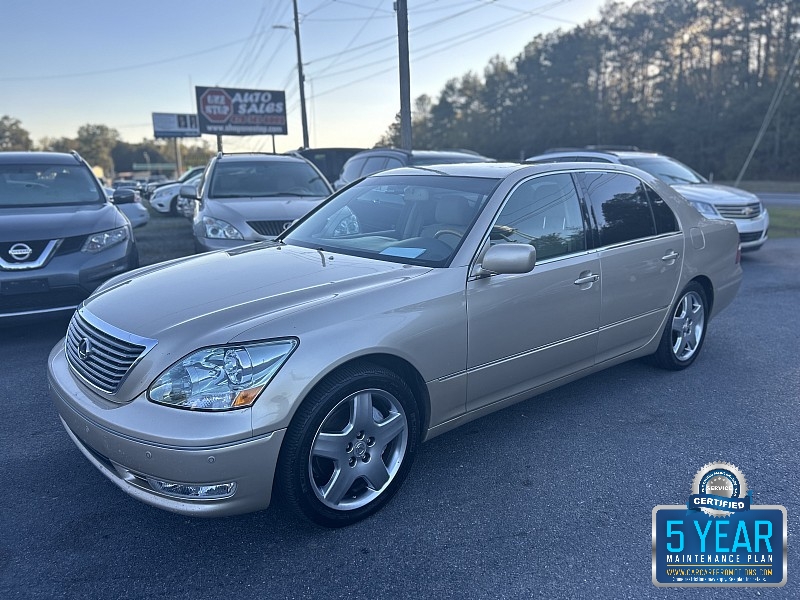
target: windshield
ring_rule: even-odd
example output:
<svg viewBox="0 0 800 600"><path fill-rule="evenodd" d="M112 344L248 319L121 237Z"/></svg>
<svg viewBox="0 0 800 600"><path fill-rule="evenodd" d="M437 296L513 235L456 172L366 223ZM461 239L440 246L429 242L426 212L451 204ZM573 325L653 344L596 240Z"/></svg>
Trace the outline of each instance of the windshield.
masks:
<svg viewBox="0 0 800 600"><path fill-rule="evenodd" d="M671 158L662 156L658 157L636 158L629 158L621 159L621 163L636 167L645 171L671 185L678 184L698 184L707 183L707 180L685 165Z"/></svg>
<svg viewBox="0 0 800 600"><path fill-rule="evenodd" d="M498 179L426 175L371 176L334 197L288 232L280 241L305 247L395 262L435 267L447 266L487 200L498 183Z"/></svg>
<svg viewBox="0 0 800 600"><path fill-rule="evenodd" d="M330 193L328 185L317 171L306 162L260 160L246 161L217 162L212 172L208 197L217 199L234 198L291 196L298 197L327 197Z"/></svg>
<svg viewBox="0 0 800 600"><path fill-rule="evenodd" d="M27 207L93 204L105 202L105 195L87 168L79 164L71 165L26 164L21 165L5 164L0 166L0 207Z"/></svg>

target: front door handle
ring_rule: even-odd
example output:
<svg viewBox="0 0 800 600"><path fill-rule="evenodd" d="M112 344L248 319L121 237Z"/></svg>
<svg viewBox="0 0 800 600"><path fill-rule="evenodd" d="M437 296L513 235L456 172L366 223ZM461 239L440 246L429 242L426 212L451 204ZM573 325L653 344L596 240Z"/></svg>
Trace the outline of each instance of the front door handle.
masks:
<svg viewBox="0 0 800 600"><path fill-rule="evenodd" d="M596 282L600 279L599 275L589 272L586 275L582 274L579 278L574 281L574 285L579 285L591 284Z"/></svg>
<svg viewBox="0 0 800 600"><path fill-rule="evenodd" d="M663 256L661 260L667 262L676 260L679 256L679 253L678 253L674 251L670 250L667 254Z"/></svg>

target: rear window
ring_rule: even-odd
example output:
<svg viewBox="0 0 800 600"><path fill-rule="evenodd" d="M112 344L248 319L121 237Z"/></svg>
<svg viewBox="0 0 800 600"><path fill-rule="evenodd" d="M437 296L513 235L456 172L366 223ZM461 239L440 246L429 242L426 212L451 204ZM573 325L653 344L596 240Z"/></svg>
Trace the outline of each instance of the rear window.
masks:
<svg viewBox="0 0 800 600"><path fill-rule="evenodd" d="M22 165L4 164L0 166L0 207L26 207L95 204L105 202L105 195L88 169L82 165L72 165L26 164Z"/></svg>

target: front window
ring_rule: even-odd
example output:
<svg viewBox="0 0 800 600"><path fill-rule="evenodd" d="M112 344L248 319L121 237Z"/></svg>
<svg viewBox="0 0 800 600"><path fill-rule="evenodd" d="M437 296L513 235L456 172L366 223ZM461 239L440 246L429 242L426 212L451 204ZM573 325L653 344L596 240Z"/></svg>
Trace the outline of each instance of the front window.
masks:
<svg viewBox="0 0 800 600"><path fill-rule="evenodd" d="M271 161L255 161L217 161L211 177L208 197L214 199L237 198L290 197L325 197L331 192L323 179L315 169L305 162Z"/></svg>
<svg viewBox="0 0 800 600"><path fill-rule="evenodd" d="M27 207L96 204L106 201L104 193L87 168L79 164L71 165L25 164L18 165L5 164L0 166L0 207Z"/></svg>
<svg viewBox="0 0 800 600"><path fill-rule="evenodd" d="M389 261L436 267L447 266L499 180L488 178L460 177L447 177L431 175L388 175L371 177L337 195L287 233L280 241L304 247Z"/></svg>
<svg viewBox="0 0 800 600"><path fill-rule="evenodd" d="M698 184L707 183L707 180L685 165L673 159L662 156L657 157L635 158L626 158L621 160L622 164L636 167L660 179L669 185L684 184Z"/></svg>
<svg viewBox="0 0 800 600"><path fill-rule="evenodd" d="M584 221L579 199L571 177L567 174L554 174L535 178L522 183L509 197L491 231L490 242L494 244L499 243L508 243L531 244L536 248L537 260L552 258L585 250L587 247Z"/></svg>

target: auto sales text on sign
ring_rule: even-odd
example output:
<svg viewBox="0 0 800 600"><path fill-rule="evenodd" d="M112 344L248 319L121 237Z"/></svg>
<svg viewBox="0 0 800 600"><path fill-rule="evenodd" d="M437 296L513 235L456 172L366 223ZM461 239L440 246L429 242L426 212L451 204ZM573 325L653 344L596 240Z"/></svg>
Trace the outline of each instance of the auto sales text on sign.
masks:
<svg viewBox="0 0 800 600"><path fill-rule="evenodd" d="M196 94L200 129L201 133L221 135L287 134L285 92L281 91L196 87Z"/></svg>

